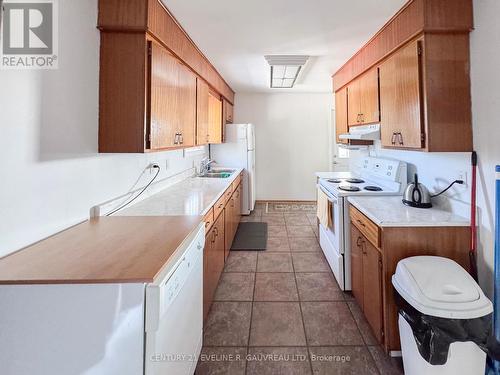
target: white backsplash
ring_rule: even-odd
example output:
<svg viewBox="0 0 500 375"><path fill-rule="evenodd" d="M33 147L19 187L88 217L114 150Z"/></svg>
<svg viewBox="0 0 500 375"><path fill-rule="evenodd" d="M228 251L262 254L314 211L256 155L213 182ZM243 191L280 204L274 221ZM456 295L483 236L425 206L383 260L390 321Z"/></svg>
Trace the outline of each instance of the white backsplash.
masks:
<svg viewBox="0 0 500 375"><path fill-rule="evenodd" d="M457 179L459 175L465 172L466 176L466 185L455 185L450 190L439 197L433 199L433 204L450 211L458 215L466 217L470 216L470 191L471 177L470 153L434 153L385 149L381 147L380 141L375 141L375 145L370 147L366 150L350 150L350 157L355 158L365 156L369 154L370 156L401 160L408 164L408 182L414 181L414 174L417 173L419 177L419 182L423 183L429 190L432 194L437 193L445 188L452 182Z"/></svg>

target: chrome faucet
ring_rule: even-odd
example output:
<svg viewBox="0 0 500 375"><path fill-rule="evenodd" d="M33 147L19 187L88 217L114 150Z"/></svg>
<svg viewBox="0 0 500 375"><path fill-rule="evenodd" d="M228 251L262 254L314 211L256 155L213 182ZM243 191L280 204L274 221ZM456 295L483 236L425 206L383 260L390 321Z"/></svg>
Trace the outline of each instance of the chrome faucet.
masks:
<svg viewBox="0 0 500 375"><path fill-rule="evenodd" d="M203 176L207 174L209 172L211 164L216 163L216 161L212 160L207 157L205 158L203 158L200 163L199 176Z"/></svg>

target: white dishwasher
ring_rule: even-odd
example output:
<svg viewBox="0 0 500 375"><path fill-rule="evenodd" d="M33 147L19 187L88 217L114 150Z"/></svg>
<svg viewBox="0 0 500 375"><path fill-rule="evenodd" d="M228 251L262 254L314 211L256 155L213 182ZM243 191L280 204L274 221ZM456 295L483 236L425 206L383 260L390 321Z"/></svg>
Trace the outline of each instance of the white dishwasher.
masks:
<svg viewBox="0 0 500 375"><path fill-rule="evenodd" d="M202 226L184 254L178 261L171 272L166 275L160 276L158 281L146 286L145 327L145 375L190 375L194 373L202 343L203 309L203 252L205 237L204 225Z"/></svg>

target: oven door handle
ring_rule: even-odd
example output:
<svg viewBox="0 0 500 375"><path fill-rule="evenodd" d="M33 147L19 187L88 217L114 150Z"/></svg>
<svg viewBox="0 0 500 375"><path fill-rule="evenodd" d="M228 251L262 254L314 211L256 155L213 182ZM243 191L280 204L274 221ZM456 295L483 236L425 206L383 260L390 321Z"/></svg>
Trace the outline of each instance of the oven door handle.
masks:
<svg viewBox="0 0 500 375"><path fill-rule="evenodd" d="M319 184L317 185L323 193L327 196L329 201L333 204L337 204L338 202L337 198L336 198L333 196L320 185Z"/></svg>

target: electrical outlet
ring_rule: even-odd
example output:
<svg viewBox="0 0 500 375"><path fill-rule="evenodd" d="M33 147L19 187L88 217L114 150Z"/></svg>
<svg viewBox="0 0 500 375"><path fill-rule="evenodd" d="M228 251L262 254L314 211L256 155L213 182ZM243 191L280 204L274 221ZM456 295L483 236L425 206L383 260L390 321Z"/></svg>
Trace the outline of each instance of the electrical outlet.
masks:
<svg viewBox="0 0 500 375"><path fill-rule="evenodd" d="M464 181L464 185L462 186L468 186L468 183L467 176L468 178L467 171L463 170L458 170L460 171L457 171L456 179L458 180L462 180Z"/></svg>
<svg viewBox="0 0 500 375"><path fill-rule="evenodd" d="M160 164L154 161L152 163L151 161L147 168L148 169L150 174L154 174L156 173L156 169L153 167L156 165L160 165Z"/></svg>

